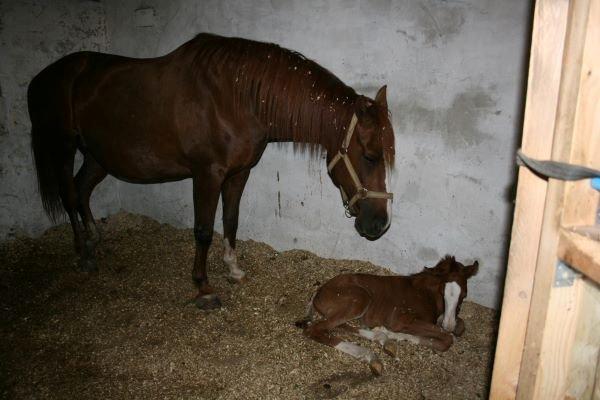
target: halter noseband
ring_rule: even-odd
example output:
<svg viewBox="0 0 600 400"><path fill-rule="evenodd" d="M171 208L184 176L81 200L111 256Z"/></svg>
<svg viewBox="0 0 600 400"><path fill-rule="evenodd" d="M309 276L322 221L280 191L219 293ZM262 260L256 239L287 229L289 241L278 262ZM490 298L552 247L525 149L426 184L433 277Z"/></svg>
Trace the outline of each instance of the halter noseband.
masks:
<svg viewBox="0 0 600 400"><path fill-rule="evenodd" d="M349 145L358 120L356 114L353 114L346 136L338 152L328 165L328 172L331 173L336 164L342 159L350 176L355 184L356 192L353 197L349 200L347 195L341 185L339 186L343 201L346 216L351 217L352 215L353 207L357 201L368 198L385 199L393 200L393 193L372 191L365 188L362 184L347 154Z"/></svg>

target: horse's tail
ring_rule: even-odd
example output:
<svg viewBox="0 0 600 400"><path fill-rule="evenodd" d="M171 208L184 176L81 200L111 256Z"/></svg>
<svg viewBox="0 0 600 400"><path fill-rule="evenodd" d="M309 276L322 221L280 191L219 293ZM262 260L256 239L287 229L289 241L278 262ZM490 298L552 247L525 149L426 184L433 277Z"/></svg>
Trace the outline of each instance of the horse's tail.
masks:
<svg viewBox="0 0 600 400"><path fill-rule="evenodd" d="M48 67L34 77L28 87L27 97L29 114L31 121L31 145L37 174L38 188L44 209L51 220L55 222L61 218L65 211L62 206L61 193L61 175L75 152L75 139L72 127L71 89L77 71L73 71L76 63L66 62L62 59Z"/></svg>
<svg viewBox="0 0 600 400"><path fill-rule="evenodd" d="M316 291L312 296L307 305L306 314L306 315L303 319L295 321L295 326L299 328L304 329L314 320L314 304L313 306L314 299L317 293Z"/></svg>

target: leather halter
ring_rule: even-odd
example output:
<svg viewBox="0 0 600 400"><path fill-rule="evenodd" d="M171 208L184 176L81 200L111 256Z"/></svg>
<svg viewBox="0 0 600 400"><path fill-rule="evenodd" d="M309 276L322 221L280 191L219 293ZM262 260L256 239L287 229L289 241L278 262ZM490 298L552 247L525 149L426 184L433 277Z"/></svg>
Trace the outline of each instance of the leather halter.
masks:
<svg viewBox="0 0 600 400"><path fill-rule="evenodd" d="M347 170L354 183L356 188L356 192L350 201L341 184L339 186L343 201L346 216L350 218L353 213L353 208L357 201L368 198L383 199L393 200L393 193L372 191L365 188L362 184L347 154L351 139L358 120L356 114L353 114L346 136L338 152L328 165L328 171L330 174L337 163L341 160L343 160Z"/></svg>

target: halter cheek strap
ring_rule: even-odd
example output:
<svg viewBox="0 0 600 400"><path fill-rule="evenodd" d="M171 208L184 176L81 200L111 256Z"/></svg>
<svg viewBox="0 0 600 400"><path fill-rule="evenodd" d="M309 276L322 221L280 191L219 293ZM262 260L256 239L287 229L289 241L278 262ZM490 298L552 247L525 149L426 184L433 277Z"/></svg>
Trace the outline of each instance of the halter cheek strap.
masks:
<svg viewBox="0 0 600 400"><path fill-rule="evenodd" d="M347 195L340 184L340 189L347 217L351 216L353 208L357 201L368 198L385 199L393 200L393 193L372 191L365 188L362 184L354 168L348 155L347 154L351 139L358 120L356 114L353 114L346 136L344 139L338 152L328 165L328 172L331 173L333 169L340 160L343 160L347 170L355 186L356 191L353 197L349 201Z"/></svg>

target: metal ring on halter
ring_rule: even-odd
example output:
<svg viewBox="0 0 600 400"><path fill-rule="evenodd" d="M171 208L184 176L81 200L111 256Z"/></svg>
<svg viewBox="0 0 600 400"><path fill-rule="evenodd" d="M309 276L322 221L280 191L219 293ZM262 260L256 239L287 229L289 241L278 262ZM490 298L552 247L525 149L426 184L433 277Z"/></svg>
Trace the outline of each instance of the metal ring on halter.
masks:
<svg viewBox="0 0 600 400"><path fill-rule="evenodd" d="M347 153L351 138L358 120L356 114L353 114L347 133L337 154L336 154L328 165L328 172L331 173L336 164L343 159L345 167L356 187L356 192L350 200L340 184L340 190L342 197L345 210L345 214L349 219L353 214L352 209L355 203L359 200L370 198L384 199L393 200L393 193L370 191L363 186L355 170Z"/></svg>

